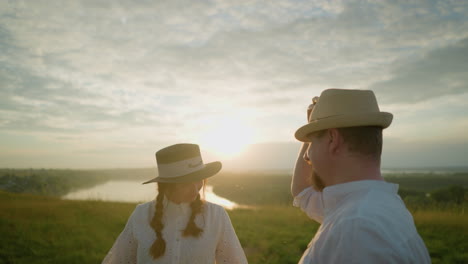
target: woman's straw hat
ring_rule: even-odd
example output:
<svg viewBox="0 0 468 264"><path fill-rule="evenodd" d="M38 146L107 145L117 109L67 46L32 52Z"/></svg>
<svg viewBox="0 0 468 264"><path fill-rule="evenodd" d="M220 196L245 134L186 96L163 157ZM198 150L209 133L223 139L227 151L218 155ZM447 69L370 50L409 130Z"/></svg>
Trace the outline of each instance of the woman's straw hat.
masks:
<svg viewBox="0 0 468 264"><path fill-rule="evenodd" d="M159 175L155 178L143 183L144 184L154 182L173 183L194 182L213 176L221 170L222 166L221 162L218 161L204 164L201 156L199 146L195 144L189 144L186 143L182 144L177 144L169 146L160 150L155 154Z"/></svg>
<svg viewBox="0 0 468 264"><path fill-rule="evenodd" d="M385 128L391 124L393 115L390 113L380 111L373 91L369 90L355 90L333 89L327 89L322 92L309 118L309 123L298 129L295 134L296 139L303 142L311 142L307 136L311 133L322 130L332 128L352 127L361 126L378 126Z"/></svg>

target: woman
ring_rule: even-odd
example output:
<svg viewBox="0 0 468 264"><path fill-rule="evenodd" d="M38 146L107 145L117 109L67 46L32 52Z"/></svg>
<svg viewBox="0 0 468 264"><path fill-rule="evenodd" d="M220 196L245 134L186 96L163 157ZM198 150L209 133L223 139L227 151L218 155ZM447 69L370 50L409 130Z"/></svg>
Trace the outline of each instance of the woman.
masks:
<svg viewBox="0 0 468 264"><path fill-rule="evenodd" d="M145 183L158 182L158 194L156 200L138 205L130 217L124 229L102 263L216 263L247 263L245 255L226 212L221 206L200 200L199 190L203 187L205 179L218 173L222 167L220 162L203 163L198 145L192 144L176 144L160 150L156 154L159 176Z"/></svg>

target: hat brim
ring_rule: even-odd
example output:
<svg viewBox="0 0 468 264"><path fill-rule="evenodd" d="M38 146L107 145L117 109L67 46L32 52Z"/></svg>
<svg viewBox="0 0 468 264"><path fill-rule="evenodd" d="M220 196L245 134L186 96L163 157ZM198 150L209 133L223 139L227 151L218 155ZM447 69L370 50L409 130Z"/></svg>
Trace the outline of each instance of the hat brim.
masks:
<svg viewBox="0 0 468 264"><path fill-rule="evenodd" d="M213 176L219 172L221 170L222 166L221 162L217 161L215 162L207 163L204 168L195 172L188 174L176 177L163 177L159 176L143 183L144 184L155 182L170 183L180 183L193 182L205 179Z"/></svg>
<svg viewBox="0 0 468 264"><path fill-rule="evenodd" d="M384 112L376 112L374 113L368 113L364 114L360 113L354 114L346 114L328 117L312 121L309 123L299 128L295 133L295 138L300 141L305 142L309 142L311 141L307 136L311 133L326 129L335 128L351 127L364 126L379 126L383 128L387 128L391 124L393 117L392 113Z"/></svg>

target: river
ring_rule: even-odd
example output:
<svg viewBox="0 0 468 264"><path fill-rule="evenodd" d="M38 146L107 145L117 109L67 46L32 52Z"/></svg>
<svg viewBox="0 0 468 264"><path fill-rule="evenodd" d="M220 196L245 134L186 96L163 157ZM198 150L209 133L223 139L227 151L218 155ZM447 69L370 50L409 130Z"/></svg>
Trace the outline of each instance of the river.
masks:
<svg viewBox="0 0 468 264"><path fill-rule="evenodd" d="M107 201L130 202L140 203L150 201L156 197L157 193L156 185L152 184L144 185L137 181L109 181L90 188L78 190L69 193L62 197L63 199L76 200L96 200ZM222 206L226 209L232 210L240 206L236 203L217 195L213 192L213 186L207 185L205 189L205 200Z"/></svg>

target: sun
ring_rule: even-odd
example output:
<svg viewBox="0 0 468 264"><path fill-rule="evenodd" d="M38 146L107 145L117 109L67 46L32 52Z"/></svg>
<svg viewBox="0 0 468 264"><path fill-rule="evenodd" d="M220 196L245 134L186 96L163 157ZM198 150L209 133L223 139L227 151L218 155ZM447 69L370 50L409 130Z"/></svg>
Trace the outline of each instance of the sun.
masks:
<svg viewBox="0 0 468 264"><path fill-rule="evenodd" d="M239 118L227 118L222 120L211 120L209 127L209 129L203 129L198 137L198 141L201 148L213 154L221 159L230 159L238 156L252 143L253 135L253 130L251 126L249 126L247 122Z"/></svg>

